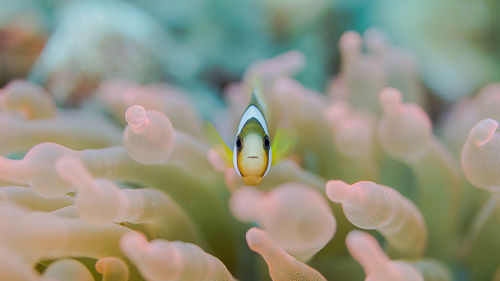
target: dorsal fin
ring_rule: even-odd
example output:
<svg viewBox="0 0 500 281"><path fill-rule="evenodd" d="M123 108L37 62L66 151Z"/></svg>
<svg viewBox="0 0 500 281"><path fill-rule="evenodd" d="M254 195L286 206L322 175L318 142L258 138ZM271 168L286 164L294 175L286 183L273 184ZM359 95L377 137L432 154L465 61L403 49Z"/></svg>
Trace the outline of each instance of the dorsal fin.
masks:
<svg viewBox="0 0 500 281"><path fill-rule="evenodd" d="M262 96L262 92L260 87L258 83L256 83L253 88L252 93L250 104L251 105L255 105L262 113L265 117L265 118L269 117L267 115L267 108L264 100Z"/></svg>

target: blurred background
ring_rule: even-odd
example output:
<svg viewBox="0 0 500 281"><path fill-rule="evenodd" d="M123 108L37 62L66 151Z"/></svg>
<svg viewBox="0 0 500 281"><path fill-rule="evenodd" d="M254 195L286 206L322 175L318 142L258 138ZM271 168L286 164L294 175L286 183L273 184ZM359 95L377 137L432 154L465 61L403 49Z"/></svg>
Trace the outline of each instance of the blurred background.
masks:
<svg viewBox="0 0 500 281"><path fill-rule="evenodd" d="M0 0L0 88L13 78L25 78L45 86L61 104L76 105L93 93L101 80L116 77L128 78L143 83L159 81L168 82L183 88L193 96L203 116L211 106L221 102L217 98L228 83L240 80L245 69L253 62L271 57L290 50L301 50L307 58L306 68L297 77L305 86L323 92L339 69L338 39L344 31L353 30L363 33L367 28L375 26L385 31L391 43L408 51L414 55L427 90L434 99L434 103L441 107L463 96L472 95L483 85L500 79L500 0L432 0L410 1L386 0L371 1L351 0L242 0L238 1L224 0L185 1L139 0L120 1Z"/></svg>

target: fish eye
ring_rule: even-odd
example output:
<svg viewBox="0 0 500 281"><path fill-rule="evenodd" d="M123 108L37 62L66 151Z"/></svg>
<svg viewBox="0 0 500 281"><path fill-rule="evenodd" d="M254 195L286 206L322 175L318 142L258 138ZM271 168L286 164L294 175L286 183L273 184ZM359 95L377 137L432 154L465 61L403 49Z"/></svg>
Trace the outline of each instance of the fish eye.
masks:
<svg viewBox="0 0 500 281"><path fill-rule="evenodd" d="M237 136L236 143L237 150L240 151L242 147L242 145L241 140L239 136Z"/></svg>
<svg viewBox="0 0 500 281"><path fill-rule="evenodd" d="M270 140L268 136L265 136L264 139L264 147L267 152L270 148Z"/></svg>

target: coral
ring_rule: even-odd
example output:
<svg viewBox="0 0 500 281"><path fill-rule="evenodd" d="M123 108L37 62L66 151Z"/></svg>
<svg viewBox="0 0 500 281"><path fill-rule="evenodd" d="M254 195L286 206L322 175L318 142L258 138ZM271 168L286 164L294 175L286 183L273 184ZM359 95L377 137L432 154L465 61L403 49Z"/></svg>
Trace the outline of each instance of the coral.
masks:
<svg viewBox="0 0 500 281"><path fill-rule="evenodd" d="M124 2L112 1L101 3L94 1L74 2L64 7L64 11L60 13L59 23L37 60L31 74L32 79L48 84L53 95L60 103L75 104L91 94L102 78L123 77L145 81L161 73L160 61L165 59L160 51L168 44L167 36L157 22L150 17L147 13ZM74 35L75 34L91 35L82 43ZM121 24L127 21L127 25ZM131 55L121 56L127 53Z"/></svg>
<svg viewBox="0 0 500 281"><path fill-rule="evenodd" d="M4 111L12 111L21 113L27 119L35 119L52 118L55 114L55 104L51 96L42 88L37 85L26 82L28 81L19 80L15 80L6 85L2 91L0 104L2 105Z"/></svg>

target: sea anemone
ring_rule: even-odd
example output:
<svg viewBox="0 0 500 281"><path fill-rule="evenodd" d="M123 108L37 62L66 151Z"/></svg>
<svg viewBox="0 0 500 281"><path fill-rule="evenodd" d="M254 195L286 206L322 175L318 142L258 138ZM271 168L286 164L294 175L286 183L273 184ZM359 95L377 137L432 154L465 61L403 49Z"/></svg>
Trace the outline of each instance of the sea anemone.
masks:
<svg viewBox="0 0 500 281"><path fill-rule="evenodd" d="M294 148L285 161L274 166L259 186L246 186L233 168L227 166L205 136L201 116L188 93L170 84L141 84L125 78L111 79L105 75L92 76L92 82L100 85L86 92L86 103L73 89L80 85L59 75L75 65L63 63L57 69L47 57L56 45L51 40L38 65L49 77L44 88L26 80L14 80L0 90L0 276L2 280L151 280L268 280L281 281L298 280L443 281L456 280L497 281L500 275L500 138L498 131L500 88L497 84L487 85L477 97L459 101L441 122L433 121L427 112L429 105L412 56L390 45L381 31L370 29L363 37L352 30L340 37L341 69L324 94L306 87L292 77L306 65L306 57L299 51L291 51L270 59L256 62L248 68L241 81L228 84L222 97L228 105L213 111L210 118L226 143L231 143L238 120L249 101L253 84L258 79L269 113L269 128L272 137L280 127L292 131L297 138ZM63 107L60 103L79 104L77 108ZM122 33L131 45L135 39ZM77 64L86 64L86 58L80 57ZM148 71L154 68L154 63L148 62Z"/></svg>

